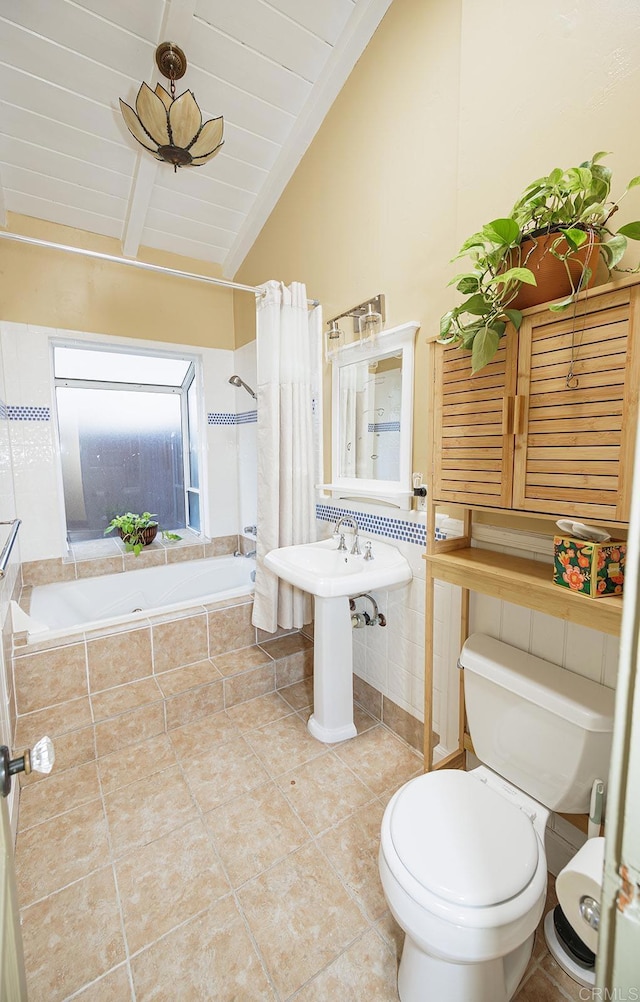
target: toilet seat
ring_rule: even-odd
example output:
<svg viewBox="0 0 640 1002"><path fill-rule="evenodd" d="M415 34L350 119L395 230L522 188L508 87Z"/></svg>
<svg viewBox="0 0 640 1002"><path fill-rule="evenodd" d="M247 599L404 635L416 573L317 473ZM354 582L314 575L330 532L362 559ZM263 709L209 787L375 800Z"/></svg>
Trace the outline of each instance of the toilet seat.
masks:
<svg viewBox="0 0 640 1002"><path fill-rule="evenodd" d="M469 773L457 770L443 770L418 777L404 786L390 802L383 848L389 866L407 892L419 903L433 911L440 912L493 908L516 898L530 885L539 867L541 846L529 814Z"/></svg>

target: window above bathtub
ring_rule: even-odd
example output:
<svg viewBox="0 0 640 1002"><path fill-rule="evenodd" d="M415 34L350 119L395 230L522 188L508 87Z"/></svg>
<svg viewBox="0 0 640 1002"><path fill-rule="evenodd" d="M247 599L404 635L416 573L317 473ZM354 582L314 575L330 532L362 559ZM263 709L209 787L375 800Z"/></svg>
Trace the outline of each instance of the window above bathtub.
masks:
<svg viewBox="0 0 640 1002"><path fill-rule="evenodd" d="M199 460L199 419L195 356L107 348L88 344L56 342L52 344L55 390L55 402L68 541L72 542L100 538L113 516L128 511L154 513L163 529L201 528Z"/></svg>

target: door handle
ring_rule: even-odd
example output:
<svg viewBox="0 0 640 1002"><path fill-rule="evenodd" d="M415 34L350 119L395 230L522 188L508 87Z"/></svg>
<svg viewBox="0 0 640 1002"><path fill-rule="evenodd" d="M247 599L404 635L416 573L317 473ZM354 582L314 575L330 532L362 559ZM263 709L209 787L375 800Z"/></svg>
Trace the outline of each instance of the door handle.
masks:
<svg viewBox="0 0 640 1002"><path fill-rule="evenodd" d="M515 396L514 419L514 433L516 436L524 433L525 427L525 414L527 401L527 397L521 394Z"/></svg>
<svg viewBox="0 0 640 1002"><path fill-rule="evenodd" d="M3 797L7 797L11 790L12 776L23 771L28 775L33 771L47 774L51 772L55 761L55 752L53 744L49 737L45 736L38 741L31 750L27 749L22 756L10 760L9 747L0 745L0 791Z"/></svg>

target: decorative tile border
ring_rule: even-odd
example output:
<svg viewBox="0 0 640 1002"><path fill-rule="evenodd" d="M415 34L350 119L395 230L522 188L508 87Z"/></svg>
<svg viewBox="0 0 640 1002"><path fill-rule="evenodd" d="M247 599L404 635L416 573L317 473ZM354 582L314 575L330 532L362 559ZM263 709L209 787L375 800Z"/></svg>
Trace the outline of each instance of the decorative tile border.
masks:
<svg viewBox="0 0 640 1002"><path fill-rule="evenodd" d="M257 409L246 412L238 413L236 416L236 424L240 425L241 424L257 423Z"/></svg>
<svg viewBox="0 0 640 1002"><path fill-rule="evenodd" d="M0 420L8 420L8 410L7 406L4 401L0 400Z"/></svg>
<svg viewBox="0 0 640 1002"><path fill-rule="evenodd" d="M387 422L377 422L368 424L368 432L400 432L400 421L391 421Z"/></svg>
<svg viewBox="0 0 640 1002"><path fill-rule="evenodd" d="M207 415L207 421L208 425L232 425L245 424L257 422L257 410L234 414L236 413L227 413L209 412Z"/></svg>
<svg viewBox="0 0 640 1002"><path fill-rule="evenodd" d="M15 421L50 421L50 408L46 406L7 405L6 409L8 419Z"/></svg>
<svg viewBox="0 0 640 1002"><path fill-rule="evenodd" d="M383 515L376 515L340 507L316 504L316 517L321 521L335 522L340 517L349 516L357 520L359 528L363 531L424 547L426 546L426 527L424 523L411 521L405 519ZM436 539L446 539L446 533L438 529L436 533Z"/></svg>

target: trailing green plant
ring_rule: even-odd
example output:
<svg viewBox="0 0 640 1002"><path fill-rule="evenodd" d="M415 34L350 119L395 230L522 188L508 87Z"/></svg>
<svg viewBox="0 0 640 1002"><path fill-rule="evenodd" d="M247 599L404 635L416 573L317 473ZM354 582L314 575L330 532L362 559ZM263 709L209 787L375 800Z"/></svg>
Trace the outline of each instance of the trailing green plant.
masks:
<svg viewBox="0 0 640 1002"><path fill-rule="evenodd" d="M145 545L144 536L145 530L158 526L155 515L145 511L141 514L127 512L113 518L105 530L104 536L115 530L120 532L127 552L134 552L137 557ZM164 539L179 540L183 538L177 534L164 530L160 530Z"/></svg>
<svg viewBox="0 0 640 1002"><path fill-rule="evenodd" d="M640 220L626 224L614 232L608 224L627 192L640 184L640 176L633 177L618 200L610 201L611 171L600 162L608 153L598 152L579 166L563 170L557 167L548 175L530 183L514 205L509 216L493 220L466 240L453 261L467 256L472 260L471 270L456 275L450 282L467 299L445 314L440 320L440 340L444 343L458 342L462 348L471 351L473 373L482 368L494 357L509 321L518 330L522 321L522 312L512 306L523 284L536 286L536 277L526 263L539 238L558 233L546 251L565 264L571 290L570 294L549 308L556 311L566 309L587 286L592 276L592 268L578 260L577 254L584 245L593 245L609 271L639 271L619 267L629 239L640 240ZM579 278L576 282L568 266L577 263Z"/></svg>

